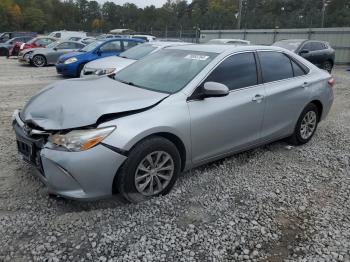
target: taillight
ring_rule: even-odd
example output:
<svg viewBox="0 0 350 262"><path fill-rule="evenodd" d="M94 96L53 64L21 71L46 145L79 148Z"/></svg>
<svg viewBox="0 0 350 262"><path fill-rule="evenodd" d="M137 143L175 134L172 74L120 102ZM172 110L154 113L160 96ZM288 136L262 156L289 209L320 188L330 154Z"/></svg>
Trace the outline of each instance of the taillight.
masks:
<svg viewBox="0 0 350 262"><path fill-rule="evenodd" d="M329 87L333 87L334 85L334 79L332 76L328 81L328 83Z"/></svg>

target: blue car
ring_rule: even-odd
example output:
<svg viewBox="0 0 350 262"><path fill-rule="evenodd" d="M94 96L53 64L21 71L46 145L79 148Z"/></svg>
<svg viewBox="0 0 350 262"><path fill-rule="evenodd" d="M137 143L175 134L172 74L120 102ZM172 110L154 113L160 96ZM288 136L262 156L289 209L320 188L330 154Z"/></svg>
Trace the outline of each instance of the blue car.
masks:
<svg viewBox="0 0 350 262"><path fill-rule="evenodd" d="M100 40L96 41L86 46L77 52L73 52L68 54L62 55L58 60L56 67L57 73L66 76L75 77L79 77L81 71L86 63L101 58L109 56L117 55L122 52L128 49L144 42L145 41L140 39L124 38L114 38L116 39Z"/></svg>

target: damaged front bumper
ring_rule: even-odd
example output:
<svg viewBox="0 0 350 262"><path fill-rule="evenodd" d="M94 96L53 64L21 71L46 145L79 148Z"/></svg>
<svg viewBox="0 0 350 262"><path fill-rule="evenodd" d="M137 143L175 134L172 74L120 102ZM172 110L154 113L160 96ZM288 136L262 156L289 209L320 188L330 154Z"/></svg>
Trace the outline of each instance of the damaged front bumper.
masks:
<svg viewBox="0 0 350 262"><path fill-rule="evenodd" d="M48 188L49 192L66 198L79 199L97 199L111 196L113 192L113 180L119 168L127 157L118 153L100 144L88 150L79 152L71 152L52 149L47 146L47 139L48 135L47 131L33 129L29 127L20 118L19 111L15 111L13 118L13 125L16 135L18 150L23 159L33 165L39 172L39 177Z"/></svg>

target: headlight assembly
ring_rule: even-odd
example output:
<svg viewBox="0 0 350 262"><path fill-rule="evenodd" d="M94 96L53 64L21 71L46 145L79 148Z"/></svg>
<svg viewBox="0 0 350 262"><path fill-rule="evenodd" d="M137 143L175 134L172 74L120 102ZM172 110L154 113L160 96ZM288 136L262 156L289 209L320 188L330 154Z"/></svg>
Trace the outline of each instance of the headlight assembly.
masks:
<svg viewBox="0 0 350 262"><path fill-rule="evenodd" d="M63 63L65 64L69 64L73 63L77 61L77 58L75 57L73 57L68 59Z"/></svg>
<svg viewBox="0 0 350 262"><path fill-rule="evenodd" d="M97 145L105 139L109 135L116 129L115 125L110 127L93 129L81 130L74 130L66 134L56 134L49 136L48 141L55 146L59 146L68 151L78 152L87 150Z"/></svg>
<svg viewBox="0 0 350 262"><path fill-rule="evenodd" d="M104 69L98 69L95 71L95 75L99 75L99 76L108 74L112 74L115 70L115 68L108 68Z"/></svg>

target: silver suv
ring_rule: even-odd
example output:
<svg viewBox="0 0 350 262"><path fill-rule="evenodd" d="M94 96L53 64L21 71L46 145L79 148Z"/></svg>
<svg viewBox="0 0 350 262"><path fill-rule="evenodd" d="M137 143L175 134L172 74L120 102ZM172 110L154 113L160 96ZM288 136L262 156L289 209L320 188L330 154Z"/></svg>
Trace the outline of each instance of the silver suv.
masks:
<svg viewBox="0 0 350 262"><path fill-rule="evenodd" d="M47 185L51 193L69 198L82 199L102 198L119 192L129 201L136 202L168 193L173 186L180 172L244 150L287 137L294 144L304 144L312 138L319 122L327 116L333 102L332 79L330 75L293 53L277 47L255 46L200 45L184 45L164 49L140 60L120 71L113 77L104 77L88 80L83 79L62 81L52 84L33 97L22 110L14 112L13 123L17 138L18 149L23 158L37 167L40 177Z"/></svg>

